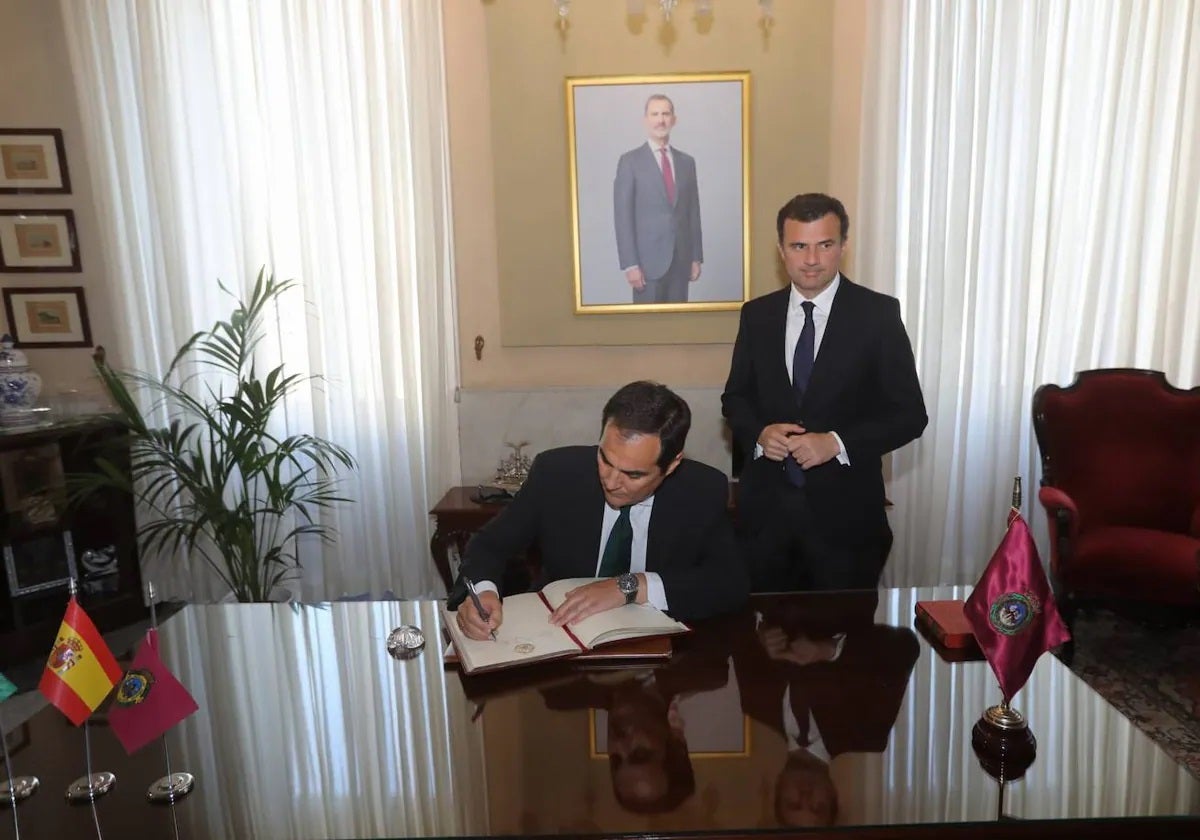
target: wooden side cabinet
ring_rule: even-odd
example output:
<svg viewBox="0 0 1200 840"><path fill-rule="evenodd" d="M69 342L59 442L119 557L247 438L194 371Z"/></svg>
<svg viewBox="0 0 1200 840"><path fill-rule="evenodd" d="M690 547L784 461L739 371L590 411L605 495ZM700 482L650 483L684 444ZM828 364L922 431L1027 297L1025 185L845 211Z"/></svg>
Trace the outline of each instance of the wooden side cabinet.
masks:
<svg viewBox="0 0 1200 840"><path fill-rule="evenodd" d="M63 615L68 597L67 579L74 577L79 585L78 599L102 633L146 616L137 551L133 500L116 490L97 493L79 505L67 506L66 476L91 470L100 446L125 435L118 423L100 417L26 430L5 429L0 434L0 543L3 551L2 592L0 596L0 667L48 655Z"/></svg>

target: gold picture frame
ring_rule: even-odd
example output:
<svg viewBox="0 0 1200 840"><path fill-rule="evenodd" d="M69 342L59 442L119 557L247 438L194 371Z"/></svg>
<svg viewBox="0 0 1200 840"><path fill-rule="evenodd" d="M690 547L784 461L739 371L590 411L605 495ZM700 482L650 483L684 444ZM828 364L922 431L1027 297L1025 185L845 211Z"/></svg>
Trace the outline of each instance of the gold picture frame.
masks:
<svg viewBox="0 0 1200 840"><path fill-rule="evenodd" d="M69 194L71 189L62 133L61 129L10 129L0 128L0 194Z"/></svg>
<svg viewBox="0 0 1200 840"><path fill-rule="evenodd" d="M650 312L736 311L748 299L750 254L749 71L638 76L567 77L566 104L572 222L575 315ZM653 153L665 139L668 150L665 163Z"/></svg>

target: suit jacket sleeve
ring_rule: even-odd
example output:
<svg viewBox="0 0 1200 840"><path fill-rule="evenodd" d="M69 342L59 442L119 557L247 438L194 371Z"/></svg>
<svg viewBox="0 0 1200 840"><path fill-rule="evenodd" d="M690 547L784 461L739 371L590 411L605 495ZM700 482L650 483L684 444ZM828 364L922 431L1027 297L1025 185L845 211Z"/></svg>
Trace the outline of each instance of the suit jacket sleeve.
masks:
<svg viewBox="0 0 1200 840"><path fill-rule="evenodd" d="M878 319L878 339L875 364L878 372L872 401L873 409L861 413L834 429L841 438L852 464L858 456L875 458L899 448L920 436L927 424L928 419L910 342L901 319L899 301L887 297L884 315Z"/></svg>
<svg viewBox="0 0 1200 840"><path fill-rule="evenodd" d="M738 331L733 350L730 370L722 397L722 410L745 457L750 458L765 424L760 417L757 407L760 403L756 389L753 356L749 337L751 329L748 303L742 307Z"/></svg>
<svg viewBox="0 0 1200 840"><path fill-rule="evenodd" d="M536 541L539 531L543 498L548 491L549 477L542 456L538 455L533 461L527 478L510 503L473 536L468 544L460 572L475 581L489 580L501 586L508 563Z"/></svg>
<svg viewBox="0 0 1200 840"><path fill-rule="evenodd" d="M635 174L633 168L634 158L632 153L625 153L619 159L614 182L614 226L618 253L619 265L622 270L640 265L636 244L634 203L635 199Z"/></svg>
<svg viewBox="0 0 1200 840"><path fill-rule="evenodd" d="M698 174L694 159L688 156L691 170L691 176L693 187L691 200L687 209L688 213L687 222L689 229L689 240L692 246L691 261L696 262L703 262L702 228L701 224L698 179Z"/></svg>
<svg viewBox="0 0 1200 840"><path fill-rule="evenodd" d="M682 556L673 549L647 558L647 570L657 572L662 579L671 615L682 620L703 618L730 611L744 604L749 594L749 582L727 510L728 482L724 475L710 466L677 480L688 482L682 503L684 507L682 526L686 532L686 539L680 538L679 547L689 546L693 556ZM679 504L681 500L672 499L672 505ZM656 514L660 501L656 499Z"/></svg>

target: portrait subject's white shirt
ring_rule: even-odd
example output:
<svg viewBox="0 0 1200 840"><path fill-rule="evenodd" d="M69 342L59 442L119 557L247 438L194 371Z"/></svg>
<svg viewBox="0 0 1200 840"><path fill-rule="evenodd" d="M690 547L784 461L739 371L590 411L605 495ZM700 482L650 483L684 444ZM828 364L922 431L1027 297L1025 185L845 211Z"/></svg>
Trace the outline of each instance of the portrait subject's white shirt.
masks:
<svg viewBox="0 0 1200 840"><path fill-rule="evenodd" d="M661 172L663 168L662 160L661 149L665 148L667 152L667 157L670 162L672 171L673 178L677 178L677 170L674 159L673 150L669 143L665 146L656 145L652 140L648 140L647 143L653 153L654 159Z"/></svg>

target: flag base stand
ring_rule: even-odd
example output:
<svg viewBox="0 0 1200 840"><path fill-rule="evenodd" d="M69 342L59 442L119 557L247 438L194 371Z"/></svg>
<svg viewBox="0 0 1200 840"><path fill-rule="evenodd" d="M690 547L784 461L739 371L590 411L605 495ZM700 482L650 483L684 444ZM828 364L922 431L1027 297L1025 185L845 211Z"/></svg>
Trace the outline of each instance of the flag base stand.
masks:
<svg viewBox="0 0 1200 840"><path fill-rule="evenodd" d="M1036 739L1022 715L1006 703L988 708L976 723L972 731L972 746L985 771L1002 783L1021 778L1036 758Z"/></svg>
<svg viewBox="0 0 1200 840"><path fill-rule="evenodd" d="M39 789L40 781L37 776L20 776L0 782L0 806L12 806L32 796Z"/></svg>
<svg viewBox="0 0 1200 840"><path fill-rule="evenodd" d="M147 801L158 804L171 804L188 795L194 787L194 778L192 774L185 772L177 772L160 778L150 785L147 791Z"/></svg>
<svg viewBox="0 0 1200 840"><path fill-rule="evenodd" d="M66 794L67 800L72 803L88 803L108 793L116 783L116 775L107 771L101 771L79 778L68 787Z"/></svg>

